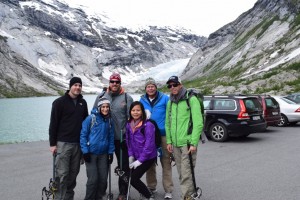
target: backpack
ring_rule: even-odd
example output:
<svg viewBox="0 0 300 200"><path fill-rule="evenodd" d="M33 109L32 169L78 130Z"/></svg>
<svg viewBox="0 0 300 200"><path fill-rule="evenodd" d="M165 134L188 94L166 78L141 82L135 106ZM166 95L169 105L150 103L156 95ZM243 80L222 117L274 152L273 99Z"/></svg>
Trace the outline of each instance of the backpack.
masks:
<svg viewBox="0 0 300 200"><path fill-rule="evenodd" d="M155 141L156 147L157 149L161 148L161 136L160 131L156 122L152 119L148 119L147 121L151 122L155 127ZM145 125L144 125L141 130L141 132L144 136L145 135L145 131L144 128L145 130Z"/></svg>
<svg viewBox="0 0 300 200"><path fill-rule="evenodd" d="M204 106L203 101L204 97L203 97L202 93L200 93L197 89L193 88L189 88L188 90L187 88L187 92L188 98L186 100L187 105L190 110L190 105L189 101L190 97L195 96L198 100L200 104L200 111L202 115L203 119L203 125L204 123L205 118L204 113ZM192 114L190 111L190 121L189 123L188 134L191 134L193 129ZM203 134L201 134L200 139L203 142L201 143L205 143L205 138L202 137Z"/></svg>

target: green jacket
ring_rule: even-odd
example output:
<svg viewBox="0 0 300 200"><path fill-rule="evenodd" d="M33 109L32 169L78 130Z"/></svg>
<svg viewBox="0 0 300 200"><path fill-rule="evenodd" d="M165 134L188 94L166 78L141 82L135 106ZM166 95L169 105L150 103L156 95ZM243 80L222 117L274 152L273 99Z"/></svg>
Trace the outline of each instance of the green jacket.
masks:
<svg viewBox="0 0 300 200"><path fill-rule="evenodd" d="M166 124L165 122L166 134L167 144L171 144L176 147L186 146L188 141L192 145L197 147L203 127L203 120L200 108L200 104L198 100L195 96L189 98L190 105L190 110L187 104L186 99L183 99L178 102L178 104L174 102L171 103L171 100L168 101L166 115ZM191 109L192 115L193 127L192 134L188 135L188 131L190 118L190 111Z"/></svg>

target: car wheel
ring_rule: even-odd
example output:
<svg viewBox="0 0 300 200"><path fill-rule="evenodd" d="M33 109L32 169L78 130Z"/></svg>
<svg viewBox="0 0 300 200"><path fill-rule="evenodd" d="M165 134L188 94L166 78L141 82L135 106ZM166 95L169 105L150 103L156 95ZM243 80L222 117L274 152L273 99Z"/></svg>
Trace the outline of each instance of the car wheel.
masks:
<svg viewBox="0 0 300 200"><path fill-rule="evenodd" d="M223 142L228 139L228 135L226 127L221 123L216 123L212 124L209 130L209 134L211 139L214 141L219 142Z"/></svg>
<svg viewBox="0 0 300 200"><path fill-rule="evenodd" d="M278 124L277 125L277 126L282 127L286 126L288 124L288 120L286 116L283 114L281 114L281 118Z"/></svg>

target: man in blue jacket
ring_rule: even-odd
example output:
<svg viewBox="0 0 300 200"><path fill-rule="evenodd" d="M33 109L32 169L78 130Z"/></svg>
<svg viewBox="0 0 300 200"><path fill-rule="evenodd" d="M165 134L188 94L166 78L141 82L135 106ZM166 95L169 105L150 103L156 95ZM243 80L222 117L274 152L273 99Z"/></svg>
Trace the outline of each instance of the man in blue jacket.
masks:
<svg viewBox="0 0 300 200"><path fill-rule="evenodd" d="M146 110L150 111L151 115L150 118L156 122L159 128L162 139L162 155L160 159L162 167L162 179L163 185L165 192L165 199L171 199L173 190L172 171L172 167L170 161L170 154L167 149L166 136L165 127L165 123L166 109L169 97L163 93L158 91L156 82L153 78L149 77L145 83L145 88L146 94L141 96L140 101L142 103ZM152 167L147 171L146 176L147 186L154 194L156 191L157 182L156 173L156 164L154 163Z"/></svg>

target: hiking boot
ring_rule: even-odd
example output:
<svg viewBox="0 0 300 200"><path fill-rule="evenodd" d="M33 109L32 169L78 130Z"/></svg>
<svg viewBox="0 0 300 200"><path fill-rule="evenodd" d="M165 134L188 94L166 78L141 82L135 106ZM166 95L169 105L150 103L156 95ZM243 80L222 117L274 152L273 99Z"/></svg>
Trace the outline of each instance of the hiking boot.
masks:
<svg viewBox="0 0 300 200"><path fill-rule="evenodd" d="M126 200L126 195L122 195L120 194L117 198L116 200Z"/></svg>
<svg viewBox="0 0 300 200"><path fill-rule="evenodd" d="M139 200L155 200L154 196L155 195L151 194L150 198L148 198L144 197L141 193L140 196Z"/></svg>
<svg viewBox="0 0 300 200"><path fill-rule="evenodd" d="M172 193L167 193L169 192L165 193L164 199L172 199Z"/></svg>
<svg viewBox="0 0 300 200"><path fill-rule="evenodd" d="M153 194L157 193L157 189L156 188L152 189L153 188L148 188L151 193Z"/></svg>
<svg viewBox="0 0 300 200"><path fill-rule="evenodd" d="M194 199L190 196L186 196L185 195L184 200L192 200Z"/></svg>

